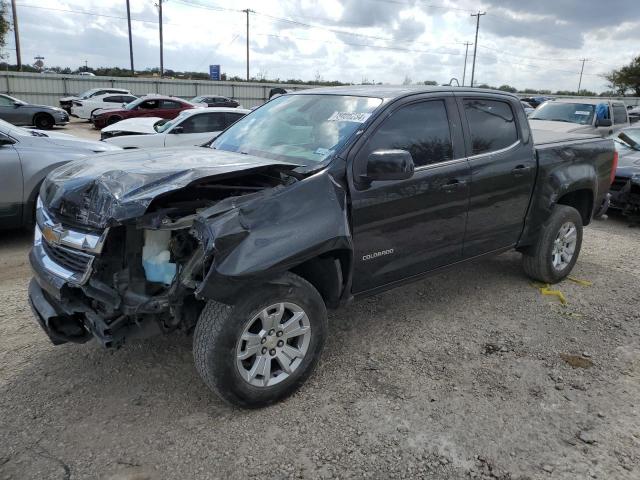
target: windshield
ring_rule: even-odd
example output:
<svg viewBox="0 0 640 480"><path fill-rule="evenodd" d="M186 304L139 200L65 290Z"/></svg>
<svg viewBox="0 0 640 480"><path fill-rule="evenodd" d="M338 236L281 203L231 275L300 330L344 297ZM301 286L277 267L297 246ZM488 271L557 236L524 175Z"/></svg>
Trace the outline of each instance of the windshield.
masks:
<svg viewBox="0 0 640 480"><path fill-rule="evenodd" d="M0 120L0 132L5 134L12 135L29 135L30 131L26 129L19 127L14 126L14 125L3 120Z"/></svg>
<svg viewBox="0 0 640 480"><path fill-rule="evenodd" d="M197 97L195 97L190 100L188 100L192 103L202 103L204 101L205 97L199 96Z"/></svg>
<svg viewBox="0 0 640 480"><path fill-rule="evenodd" d="M162 133L168 130L173 126L179 123L186 117L190 115L190 111L186 110L181 112L177 117L171 120L160 120L154 124L154 128L158 133Z"/></svg>
<svg viewBox="0 0 640 480"><path fill-rule="evenodd" d="M587 104L557 102L551 101L543 104L534 111L529 118L531 120L546 120L573 123L584 125L591 125L595 110L595 105Z"/></svg>
<svg viewBox="0 0 640 480"><path fill-rule="evenodd" d="M640 128L636 129L631 129L625 130L619 133L614 139L617 144L621 144L632 149L640 151Z"/></svg>
<svg viewBox="0 0 640 480"><path fill-rule="evenodd" d="M222 134L212 143L211 148L260 156L280 160L298 162L304 165L321 162L333 155L382 102L381 98L329 95L302 94L283 96L274 99L237 122Z"/></svg>
<svg viewBox="0 0 640 480"><path fill-rule="evenodd" d="M90 97L91 95L97 91L97 89L90 89L79 95L79 98L82 99L86 99Z"/></svg>
<svg viewBox="0 0 640 480"><path fill-rule="evenodd" d="M142 98L138 98L129 103L124 106L124 109L128 110L132 110L138 106L141 103L146 100L149 100L149 98L140 97Z"/></svg>

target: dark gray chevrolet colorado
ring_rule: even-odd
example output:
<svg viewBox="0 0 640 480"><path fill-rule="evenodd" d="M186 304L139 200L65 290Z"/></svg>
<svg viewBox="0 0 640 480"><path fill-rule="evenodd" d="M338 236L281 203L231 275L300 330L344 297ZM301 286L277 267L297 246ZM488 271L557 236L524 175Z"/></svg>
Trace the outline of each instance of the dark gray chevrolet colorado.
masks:
<svg viewBox="0 0 640 480"><path fill-rule="evenodd" d="M207 385L227 401L246 407L264 406L290 394L310 375L320 355L328 328L326 310L456 264L512 249L522 252L525 273L541 282L557 282L568 275L578 258L584 230L610 187L615 151L611 140L576 135L568 140L543 131L534 140L518 97L503 93L464 88L342 87L297 92L277 97L233 125L207 146L182 149L141 150L103 155L59 168L46 179L40 191L35 242L29 258L35 273L28 294L37 320L55 344L93 339L105 347L118 347L130 339L179 330L193 333L195 366Z"/></svg>

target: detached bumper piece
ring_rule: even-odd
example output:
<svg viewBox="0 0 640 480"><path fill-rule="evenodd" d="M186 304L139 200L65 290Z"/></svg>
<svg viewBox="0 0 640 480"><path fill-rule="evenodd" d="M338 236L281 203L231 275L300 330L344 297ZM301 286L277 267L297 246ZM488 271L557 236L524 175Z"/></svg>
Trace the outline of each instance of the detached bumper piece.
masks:
<svg viewBox="0 0 640 480"><path fill-rule="evenodd" d="M624 177L616 177L611 187L611 208L619 209L625 215L636 221L640 219L640 177L622 178Z"/></svg>

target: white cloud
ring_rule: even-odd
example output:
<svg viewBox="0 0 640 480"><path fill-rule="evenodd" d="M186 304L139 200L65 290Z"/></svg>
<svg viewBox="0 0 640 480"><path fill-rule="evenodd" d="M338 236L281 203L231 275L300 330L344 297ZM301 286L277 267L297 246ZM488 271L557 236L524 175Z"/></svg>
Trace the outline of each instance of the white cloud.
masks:
<svg viewBox="0 0 640 480"><path fill-rule="evenodd" d="M236 10L247 7L256 11L251 17L251 70L271 77L313 79L319 74L323 79L359 82L364 78L387 83L401 83L407 75L415 81L432 80L445 83L452 77L463 77L464 41L474 41L475 21L469 14L480 7L488 13L481 20L476 73L476 81L494 85L509 84L521 88L576 89L580 67L580 58L588 58L582 83L584 88L603 91L607 83L598 75L628 62L637 52L633 40L640 24L640 1L622 0L622 9L579 0L523 2L519 0L462 0L455 2L442 0L436 6L417 0L330 0L323 2L308 0L248 0L239 7L236 0L173 0L164 4L165 69L206 71L208 63L221 63L224 73L243 76L245 67L245 15ZM129 66L125 2L116 5L94 0L41 0L37 3L19 4L22 56L25 61L42 54L48 66L80 66L86 59L91 66ZM159 62L157 12L151 0L131 0L136 69L158 66ZM471 71L472 47L469 56L467 79ZM8 48L13 47L13 37L8 35ZM104 16L76 13L81 11L98 13ZM273 17L288 18L289 22L280 21Z"/></svg>

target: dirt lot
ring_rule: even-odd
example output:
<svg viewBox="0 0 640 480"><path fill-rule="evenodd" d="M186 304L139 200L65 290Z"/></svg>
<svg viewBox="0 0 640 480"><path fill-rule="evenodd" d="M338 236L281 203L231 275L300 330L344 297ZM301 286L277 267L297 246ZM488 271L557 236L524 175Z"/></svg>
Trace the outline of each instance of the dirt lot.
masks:
<svg viewBox="0 0 640 480"><path fill-rule="evenodd" d="M208 391L198 377L192 363L191 338L177 335L130 343L117 352L99 349L95 344L52 346L32 318L25 296L29 272L26 256L32 238L27 233L3 232L0 243L0 479L74 479L307 478L566 479L640 479L640 254L640 228L629 228L622 219L611 218L588 227L582 253L573 276L594 283L589 286L566 280L557 287L567 297L566 307L554 296L543 296L523 275L517 253L504 255L450 271L354 304L330 315L330 333L326 351L316 372L298 393L285 402L264 410L244 411L227 407Z"/></svg>

